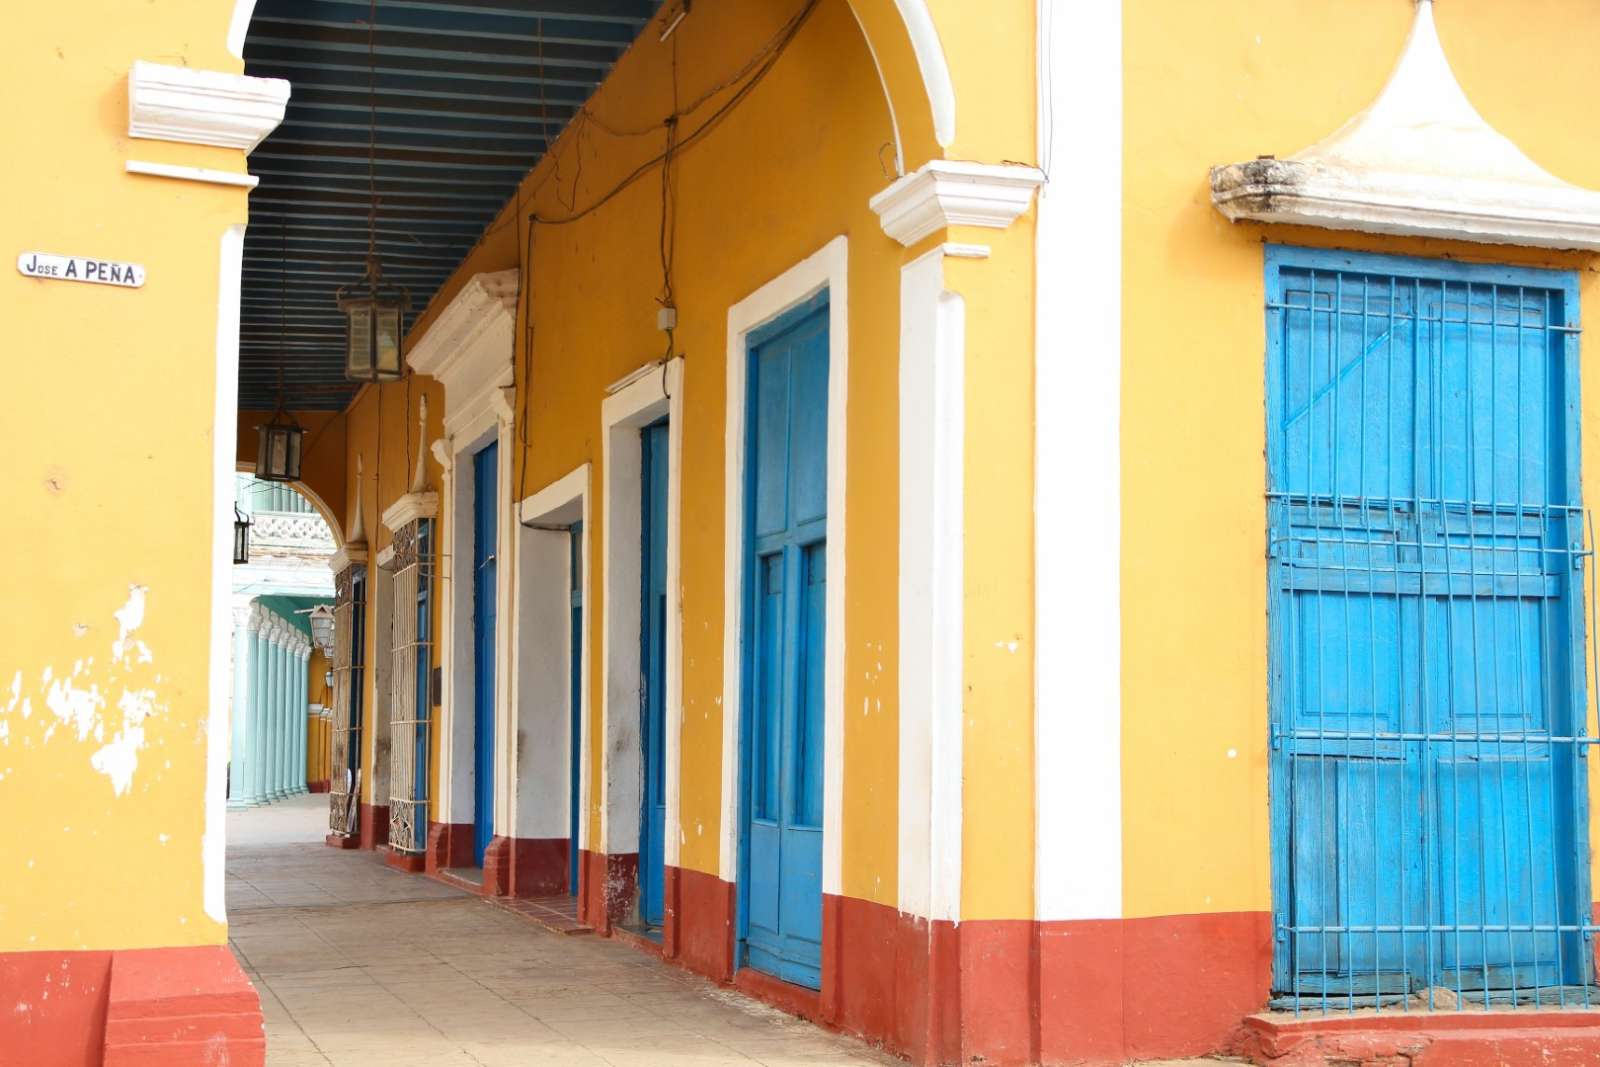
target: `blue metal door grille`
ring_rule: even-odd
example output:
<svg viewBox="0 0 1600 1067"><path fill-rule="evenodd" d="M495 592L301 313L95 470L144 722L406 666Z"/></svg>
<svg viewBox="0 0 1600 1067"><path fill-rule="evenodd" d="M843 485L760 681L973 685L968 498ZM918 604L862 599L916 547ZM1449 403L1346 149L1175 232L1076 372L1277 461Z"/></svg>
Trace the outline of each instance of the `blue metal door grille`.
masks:
<svg viewBox="0 0 1600 1067"><path fill-rule="evenodd" d="M1570 274L1272 247L1267 258L1271 752L1276 1007L1328 1011L1380 1006L1420 1009L1590 1003L1593 954L1587 847L1587 756L1583 574L1590 551L1578 480L1577 288Z"/></svg>

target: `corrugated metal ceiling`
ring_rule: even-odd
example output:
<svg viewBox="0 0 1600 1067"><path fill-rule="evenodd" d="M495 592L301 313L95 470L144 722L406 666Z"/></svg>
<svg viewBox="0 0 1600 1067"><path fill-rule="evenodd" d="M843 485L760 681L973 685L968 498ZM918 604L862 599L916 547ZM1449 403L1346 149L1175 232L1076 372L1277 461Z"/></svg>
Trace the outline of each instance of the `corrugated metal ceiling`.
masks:
<svg viewBox="0 0 1600 1067"><path fill-rule="evenodd" d="M387 278L411 288L413 316L423 308L536 161L652 16L660 0L378 0L375 46L376 186L379 199L378 248ZM244 47L247 74L288 79L293 87L285 121L249 158L260 185L252 194L243 270L240 408L267 409L275 404L280 354L291 408L339 410L355 389L342 387L344 322L334 303L334 290L363 273L367 241L369 113L368 3L364 0L259 0ZM283 290L285 336L280 344L280 286Z"/></svg>

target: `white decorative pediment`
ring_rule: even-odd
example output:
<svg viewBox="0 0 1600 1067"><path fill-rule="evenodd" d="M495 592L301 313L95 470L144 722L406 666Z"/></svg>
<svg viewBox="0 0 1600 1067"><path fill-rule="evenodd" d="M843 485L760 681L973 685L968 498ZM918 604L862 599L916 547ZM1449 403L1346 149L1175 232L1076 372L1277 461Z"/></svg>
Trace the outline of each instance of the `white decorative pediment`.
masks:
<svg viewBox="0 0 1600 1067"><path fill-rule="evenodd" d="M282 122L290 95L290 82L280 79L260 78L139 61L135 62L128 76L129 137L237 148L249 153Z"/></svg>
<svg viewBox="0 0 1600 1067"><path fill-rule="evenodd" d="M382 518L385 528L397 533L402 527L419 518L436 518L439 508L439 494L427 487L426 450L419 448L413 476L407 491L383 512ZM419 441L426 441L428 408L427 395L419 397Z"/></svg>
<svg viewBox="0 0 1600 1067"><path fill-rule="evenodd" d="M366 562L368 557L368 547L363 544L348 544L337 549L329 560L329 569L332 574L337 575L353 564Z"/></svg>
<svg viewBox="0 0 1600 1067"><path fill-rule="evenodd" d="M933 160L899 179L873 197L868 204L879 216L883 231L906 247L943 228L959 225L1004 229L1027 209L1035 190L1045 181L1041 170L1021 164L985 164L965 161Z"/></svg>
<svg viewBox="0 0 1600 1067"><path fill-rule="evenodd" d="M437 518L439 499L437 491L427 490L419 492L409 492L400 497L383 513L382 520L385 527L391 531L397 531L419 518Z"/></svg>
<svg viewBox="0 0 1600 1067"><path fill-rule="evenodd" d="M1484 120L1468 100L1450 68L1437 33L1431 0L1419 0L1414 22L1402 54L1379 98L1327 139L1285 159L1265 157L1211 169L1212 202L1229 219L1306 225L1324 228L1568 249L1600 249L1600 192L1575 187L1548 173Z"/></svg>
<svg viewBox="0 0 1600 1067"><path fill-rule="evenodd" d="M494 402L495 390L513 385L516 307L519 275L518 269L473 275L407 353L407 361L415 371L435 377L445 387L445 435L453 435L459 427L477 421Z"/></svg>

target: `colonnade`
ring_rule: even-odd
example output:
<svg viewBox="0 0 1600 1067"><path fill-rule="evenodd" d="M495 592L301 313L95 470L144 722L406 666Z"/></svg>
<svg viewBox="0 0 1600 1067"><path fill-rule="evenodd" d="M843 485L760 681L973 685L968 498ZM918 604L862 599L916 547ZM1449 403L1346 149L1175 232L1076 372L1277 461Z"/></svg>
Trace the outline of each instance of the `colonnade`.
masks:
<svg viewBox="0 0 1600 1067"><path fill-rule="evenodd" d="M313 642L290 622L254 601L234 614L234 681L229 806L235 808L254 806L308 791L306 770L307 764L308 664Z"/></svg>

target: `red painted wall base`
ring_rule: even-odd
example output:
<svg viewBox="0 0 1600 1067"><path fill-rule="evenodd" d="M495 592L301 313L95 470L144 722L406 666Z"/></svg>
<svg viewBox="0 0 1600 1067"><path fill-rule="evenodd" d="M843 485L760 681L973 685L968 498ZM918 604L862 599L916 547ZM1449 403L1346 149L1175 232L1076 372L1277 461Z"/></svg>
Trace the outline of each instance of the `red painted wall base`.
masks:
<svg viewBox="0 0 1600 1067"><path fill-rule="evenodd" d="M483 887L484 894L528 898L566 894L569 870L567 839L512 838L495 836L485 853Z"/></svg>
<svg viewBox="0 0 1600 1067"><path fill-rule="evenodd" d="M448 824L429 822L426 849L426 869L430 874L448 868L474 866L474 826L470 823Z"/></svg>
<svg viewBox="0 0 1600 1067"><path fill-rule="evenodd" d="M638 854L604 854L583 850L580 855L579 919L603 935L608 935L612 927L626 922L635 904L638 867Z"/></svg>
<svg viewBox="0 0 1600 1067"><path fill-rule="evenodd" d="M226 1064L230 1067L260 1067L266 1060L259 997L225 945L131 950L0 954L0 1062L43 1067L194 1067Z"/></svg>
<svg viewBox="0 0 1600 1067"><path fill-rule="evenodd" d="M410 873L421 873L425 871L427 863L425 854L419 853L406 853L387 847L383 852L384 862L389 867Z"/></svg>
<svg viewBox="0 0 1600 1067"><path fill-rule="evenodd" d="M660 950L664 958L814 1021L861 1037L923 1065L982 1062L991 1067L1037 1064L1120 1064L1130 1060L1203 1055L1240 1047L1243 1018L1265 1006L1270 981L1271 923L1266 913L1217 914L1084 922L1037 922L1021 920L930 921L869 901L827 895L823 901L823 989L810 991L746 969L734 971L737 896L733 885L702 872L668 867L665 876L666 918ZM584 854L586 920L604 935L619 921L614 893L633 890L636 858Z"/></svg>
<svg viewBox="0 0 1600 1067"><path fill-rule="evenodd" d="M667 866L664 873L664 907L663 955L718 981L729 981L733 978L735 898L733 885L714 876L690 869Z"/></svg>
<svg viewBox="0 0 1600 1067"><path fill-rule="evenodd" d="M361 843L359 838L330 832L324 837L324 843L329 847L345 850L355 850L359 848Z"/></svg>
<svg viewBox="0 0 1600 1067"><path fill-rule="evenodd" d="M373 805L358 803L359 836L362 848L375 849L386 847L388 842L389 820L389 807L385 805Z"/></svg>

